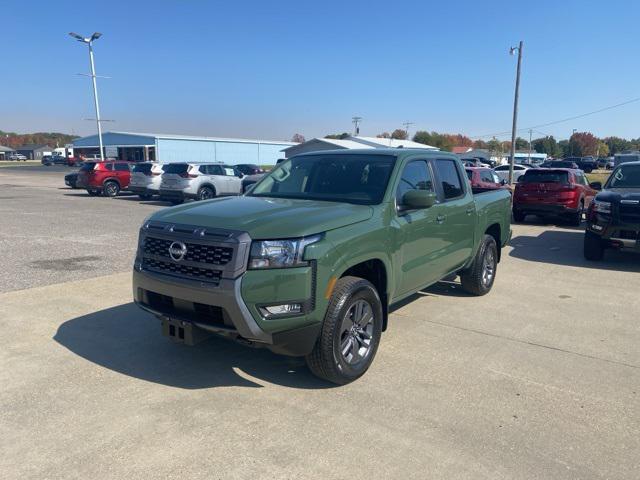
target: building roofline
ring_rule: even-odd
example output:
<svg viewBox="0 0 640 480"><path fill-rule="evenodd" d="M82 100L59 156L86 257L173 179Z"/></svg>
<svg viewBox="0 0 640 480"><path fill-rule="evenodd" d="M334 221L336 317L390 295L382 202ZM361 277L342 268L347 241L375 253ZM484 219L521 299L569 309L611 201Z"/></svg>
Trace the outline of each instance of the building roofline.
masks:
<svg viewBox="0 0 640 480"><path fill-rule="evenodd" d="M222 142L245 143L273 144L278 145L288 145L293 146L299 144L295 142L271 140L245 139L226 137L218 137L196 136L173 134L164 134L154 133L136 132L114 131L108 131L102 135L110 133L115 134L133 136L150 137L158 139L180 139L202 141L215 141Z"/></svg>

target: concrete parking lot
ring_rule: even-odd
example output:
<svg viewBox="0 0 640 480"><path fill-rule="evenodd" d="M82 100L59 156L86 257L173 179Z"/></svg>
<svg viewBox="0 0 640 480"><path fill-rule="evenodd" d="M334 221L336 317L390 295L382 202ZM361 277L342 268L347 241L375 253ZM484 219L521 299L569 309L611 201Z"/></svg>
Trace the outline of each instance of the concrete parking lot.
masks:
<svg viewBox="0 0 640 480"><path fill-rule="evenodd" d="M0 305L0 478L40 479L97 478L173 478L480 479L635 479L640 467L640 296L640 257L611 252L602 263L586 263L582 257L582 230L540 222L513 226L513 239L504 252L493 291L485 297L467 297L455 283L441 282L395 308L372 369L357 382L340 388L321 382L309 373L303 362L215 339L191 348L174 345L161 336L158 322L131 304L130 272L138 228L144 216L165 205L158 202L139 202L135 197L96 198L62 187L63 168L11 167L0 169L0 241L3 252Z"/></svg>

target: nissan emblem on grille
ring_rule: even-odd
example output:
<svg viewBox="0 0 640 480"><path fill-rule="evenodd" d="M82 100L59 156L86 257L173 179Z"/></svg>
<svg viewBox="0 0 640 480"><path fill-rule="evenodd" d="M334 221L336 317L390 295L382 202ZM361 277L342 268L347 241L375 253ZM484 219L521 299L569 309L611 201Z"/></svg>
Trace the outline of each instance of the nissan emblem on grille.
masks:
<svg viewBox="0 0 640 480"><path fill-rule="evenodd" d="M187 247L184 243L179 241L174 241L169 247L169 254L172 259L177 262L182 260L187 253Z"/></svg>

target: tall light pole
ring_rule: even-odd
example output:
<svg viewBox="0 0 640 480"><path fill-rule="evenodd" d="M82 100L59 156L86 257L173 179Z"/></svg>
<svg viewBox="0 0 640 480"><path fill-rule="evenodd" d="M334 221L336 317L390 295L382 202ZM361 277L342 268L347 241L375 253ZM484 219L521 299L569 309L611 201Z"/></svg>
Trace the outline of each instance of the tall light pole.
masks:
<svg viewBox="0 0 640 480"><path fill-rule="evenodd" d="M93 51L92 46L93 42L99 38L102 34L98 32L93 33L90 37L83 37L80 35L70 31L69 35L80 42L88 45L90 62L92 83L93 85L94 101L96 116L96 120L98 132L100 152L100 157L101 161L104 161L104 157L102 137L102 132L98 96Z"/></svg>
<svg viewBox="0 0 640 480"><path fill-rule="evenodd" d="M513 117L510 160L509 177L509 183L510 185L513 181L514 161L515 157L516 141L517 119L518 108L519 92L521 65L523 45L523 41L520 41L518 47L510 47L510 55L513 55L516 50L518 51L518 56L516 80L514 99Z"/></svg>
<svg viewBox="0 0 640 480"><path fill-rule="evenodd" d="M532 129L529 129L529 144L528 159L529 165L531 164L531 160L532 144Z"/></svg>
<svg viewBox="0 0 640 480"><path fill-rule="evenodd" d="M359 126L362 119L363 118L359 116L355 116L353 117L352 118L352 122L354 125L354 136L358 136L359 134Z"/></svg>
<svg viewBox="0 0 640 480"><path fill-rule="evenodd" d="M409 139L409 127L413 125L415 123L413 122L404 122L403 125L405 127L405 131L407 138L408 141Z"/></svg>

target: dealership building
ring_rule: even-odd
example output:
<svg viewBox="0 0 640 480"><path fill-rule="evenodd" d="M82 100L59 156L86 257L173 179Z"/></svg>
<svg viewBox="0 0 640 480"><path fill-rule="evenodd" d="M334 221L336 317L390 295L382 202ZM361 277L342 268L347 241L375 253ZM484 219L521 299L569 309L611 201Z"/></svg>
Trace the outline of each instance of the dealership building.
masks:
<svg viewBox="0 0 640 480"><path fill-rule="evenodd" d="M105 157L131 161L157 161L161 163L184 162L194 163L219 162L230 164L248 163L262 165L274 165L278 159L284 157L282 150L298 144L293 142L207 137L123 132L105 132L102 136ZM74 156L90 156L99 154L99 140L97 134L73 140Z"/></svg>

